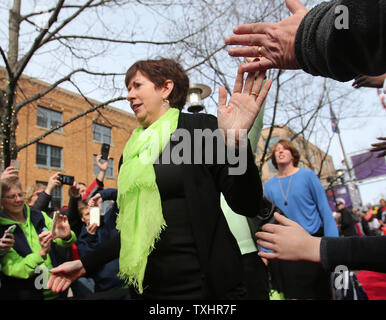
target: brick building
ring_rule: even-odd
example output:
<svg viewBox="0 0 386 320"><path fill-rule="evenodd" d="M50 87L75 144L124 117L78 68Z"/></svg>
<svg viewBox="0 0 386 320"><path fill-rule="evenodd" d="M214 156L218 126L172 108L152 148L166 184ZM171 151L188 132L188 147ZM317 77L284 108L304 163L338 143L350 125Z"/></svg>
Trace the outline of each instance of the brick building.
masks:
<svg viewBox="0 0 386 320"><path fill-rule="evenodd" d="M110 154L111 158L104 182L106 188L116 187L118 163L125 144L134 128L138 125L133 114L124 111L107 105L72 122L66 126L54 132L43 139L21 150L18 155L20 162L20 178L25 190L29 186L39 182L47 183L50 176L59 171L64 174L74 176L76 181L90 184L96 175L98 169L95 162L95 157L99 153L103 142L110 144ZM33 102L21 109L18 115L18 125L16 133L17 145L22 145L40 136L50 128L58 125L87 110L92 107L82 96L61 88L57 88L38 100ZM47 88L50 84L25 76L19 81L18 100L24 100ZM64 205L68 204L68 186L64 186L55 189L54 196L56 204ZM99 105L97 101L89 99L92 104Z"/></svg>

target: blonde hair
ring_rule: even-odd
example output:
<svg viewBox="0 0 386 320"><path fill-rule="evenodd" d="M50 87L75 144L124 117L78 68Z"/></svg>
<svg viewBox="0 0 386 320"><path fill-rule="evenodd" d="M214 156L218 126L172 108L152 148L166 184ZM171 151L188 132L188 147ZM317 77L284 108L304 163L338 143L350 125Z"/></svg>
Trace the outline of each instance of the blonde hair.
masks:
<svg viewBox="0 0 386 320"><path fill-rule="evenodd" d="M28 187L26 191L25 202L28 203L30 202L34 194L37 190L42 189L44 190L46 186L40 183L38 183L34 185Z"/></svg>

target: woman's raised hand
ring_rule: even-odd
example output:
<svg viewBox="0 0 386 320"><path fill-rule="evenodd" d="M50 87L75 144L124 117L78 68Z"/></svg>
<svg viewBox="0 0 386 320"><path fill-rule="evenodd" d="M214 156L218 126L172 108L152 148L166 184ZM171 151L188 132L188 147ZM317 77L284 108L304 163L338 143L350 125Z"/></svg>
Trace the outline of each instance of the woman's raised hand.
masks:
<svg viewBox="0 0 386 320"><path fill-rule="evenodd" d="M220 87L219 92L219 97L218 112L217 116L218 120L218 127L223 130L225 137L228 146L234 146L237 148L242 137L247 138L247 133L251 128L262 106L272 84L272 80L269 79L263 84L265 76L265 72L256 73L248 73L244 83L244 73L242 70L243 64L241 64L238 70L233 92L227 106L227 93L225 87ZM234 134L235 139L231 138Z"/></svg>

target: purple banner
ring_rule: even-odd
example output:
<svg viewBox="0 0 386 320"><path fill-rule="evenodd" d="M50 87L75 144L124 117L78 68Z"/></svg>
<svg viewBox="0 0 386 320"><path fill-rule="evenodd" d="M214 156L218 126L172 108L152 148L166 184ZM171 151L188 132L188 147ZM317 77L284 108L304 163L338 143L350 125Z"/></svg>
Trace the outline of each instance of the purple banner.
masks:
<svg viewBox="0 0 386 320"><path fill-rule="evenodd" d="M365 153L356 155L351 157L352 167L353 167L356 179L358 180L377 177L384 175L386 175L386 160L385 162L386 157L382 157L378 158L375 157L376 153L367 152Z"/></svg>
<svg viewBox="0 0 386 320"><path fill-rule="evenodd" d="M348 187L346 185L342 186L338 186L331 189L326 190L327 197L328 201L330 207L333 212L335 211L336 213L337 209L335 203L339 201L339 200L343 200L345 204L346 207L352 207L352 203Z"/></svg>

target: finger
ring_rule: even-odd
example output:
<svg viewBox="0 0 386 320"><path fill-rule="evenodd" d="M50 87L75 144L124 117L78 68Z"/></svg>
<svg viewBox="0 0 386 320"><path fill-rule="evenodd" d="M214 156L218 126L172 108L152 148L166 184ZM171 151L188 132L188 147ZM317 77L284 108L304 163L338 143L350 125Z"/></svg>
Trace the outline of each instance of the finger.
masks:
<svg viewBox="0 0 386 320"><path fill-rule="evenodd" d="M268 69L276 68L277 66L271 61L263 57L262 57L257 60L256 58L254 62L250 62L248 63L243 65L242 68L244 72L251 72L264 71Z"/></svg>
<svg viewBox="0 0 386 320"><path fill-rule="evenodd" d="M270 242L262 240L257 240L256 243L261 247L267 250L270 250L276 252L275 247L276 249L276 245Z"/></svg>
<svg viewBox="0 0 386 320"><path fill-rule="evenodd" d="M259 232L255 233L255 235L258 239L266 241L273 243L274 241L274 234L273 234L269 232Z"/></svg>
<svg viewBox="0 0 386 320"><path fill-rule="evenodd" d="M268 79L265 83L263 88L260 93L257 97L256 102L259 108L262 106L267 96L272 84L272 79Z"/></svg>
<svg viewBox="0 0 386 320"><path fill-rule="evenodd" d="M58 281L56 289L59 290L56 292L62 292L66 290L69 286L71 283L72 282L68 279L63 277L64 278L62 278Z"/></svg>
<svg viewBox="0 0 386 320"><path fill-rule="evenodd" d="M231 56L240 57L251 57L255 58L261 55L260 52L260 47L264 47L263 43L261 46L256 46L241 47L237 47L229 48L228 50L228 54Z"/></svg>
<svg viewBox="0 0 386 320"><path fill-rule="evenodd" d="M256 94L255 98L257 98L260 92L261 88L262 85L265 77L265 72L259 72L255 74L257 75L257 77L254 81L253 85L252 92L255 92Z"/></svg>
<svg viewBox="0 0 386 320"><path fill-rule="evenodd" d="M62 279L62 276L58 276L54 275L56 276L51 276L49 280L48 287L49 288L54 292L59 292L58 288L60 283Z"/></svg>
<svg viewBox="0 0 386 320"><path fill-rule="evenodd" d="M306 10L307 12L307 8L298 0L286 0L286 5L288 9L289 9L292 14L296 13L298 11L302 11Z"/></svg>
<svg viewBox="0 0 386 320"><path fill-rule="evenodd" d="M238 69L236 78L234 86L233 93L241 93L243 88L244 73L242 69L242 68L244 64L245 63L241 63Z"/></svg>
<svg viewBox="0 0 386 320"><path fill-rule="evenodd" d="M278 213L279 212L275 212L274 215L275 220L281 224L283 226L294 226L299 225L296 222L288 218L283 215Z"/></svg>
<svg viewBox="0 0 386 320"><path fill-rule="evenodd" d="M386 141L386 137L378 137L375 139Z"/></svg>
<svg viewBox="0 0 386 320"><path fill-rule="evenodd" d="M261 258L270 259L276 259L278 257L277 253L271 252L259 251L258 254Z"/></svg>
<svg viewBox="0 0 386 320"><path fill-rule="evenodd" d="M226 106L227 98L227 92L225 88L224 87L220 87L219 90L218 106L220 107L221 106Z"/></svg>
<svg viewBox="0 0 386 320"><path fill-rule="evenodd" d="M248 73L245 83L243 92L247 94L251 94L253 85L254 85L255 78L255 74L254 72L252 73ZM259 93L257 92L255 91L255 93Z"/></svg>
<svg viewBox="0 0 386 320"><path fill-rule="evenodd" d="M268 29L274 25L273 23L265 22L257 22L259 23L244 24L236 26L233 30L234 33L239 35L240 34L264 34L266 31Z"/></svg>
<svg viewBox="0 0 386 320"><path fill-rule="evenodd" d="M256 46L260 46L266 39L266 35L264 34L248 33L250 34L240 35L232 35L225 38L225 43L229 45L239 45Z"/></svg>

